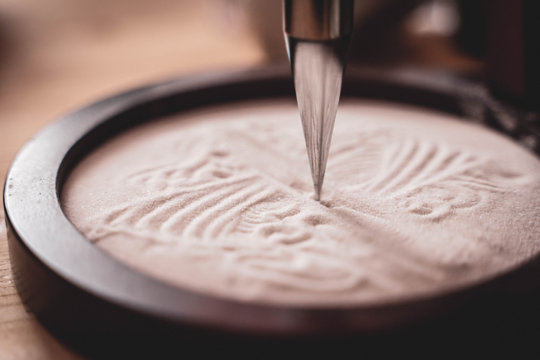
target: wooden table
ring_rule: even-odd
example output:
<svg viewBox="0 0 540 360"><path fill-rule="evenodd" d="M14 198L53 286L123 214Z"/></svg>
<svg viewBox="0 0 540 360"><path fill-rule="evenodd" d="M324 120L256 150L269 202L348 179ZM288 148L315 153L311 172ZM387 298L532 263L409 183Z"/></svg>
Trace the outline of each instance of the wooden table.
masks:
<svg viewBox="0 0 540 360"><path fill-rule="evenodd" d="M223 1L185 2L173 0L118 0L107 2L60 0L0 0L0 176L2 184L11 161L22 144L41 128L63 114L88 103L121 90L183 74L230 67L246 67L262 61L264 56L254 37L244 29L246 25L230 7L239 5ZM54 338L25 310L15 289L10 268L3 213L0 209L0 359L69 359L78 357Z"/></svg>

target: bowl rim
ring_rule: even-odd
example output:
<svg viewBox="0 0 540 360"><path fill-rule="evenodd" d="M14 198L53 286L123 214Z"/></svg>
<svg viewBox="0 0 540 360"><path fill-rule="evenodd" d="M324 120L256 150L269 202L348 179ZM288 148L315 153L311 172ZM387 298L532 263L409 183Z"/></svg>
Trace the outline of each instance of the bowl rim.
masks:
<svg viewBox="0 0 540 360"><path fill-rule="evenodd" d="M76 319L87 324L109 323L115 328L114 314L145 321L134 323L157 328L175 326L241 334L286 337L381 331L407 326L441 317L457 308L465 308L474 302L470 299L498 299L497 294L511 286L539 287L538 281L531 281L532 273L537 274L540 254L536 254L528 260L491 277L433 294L358 306L308 307L254 304L194 292L171 285L141 273L115 259L94 245L80 233L64 214L60 204L62 186L73 167L94 148L122 131L141 123L170 114L209 105L264 98L295 96L288 67L278 66L189 76L129 91L101 100L65 116L45 128L24 145L13 162L6 179L4 190L4 204L11 258L17 287L24 301L46 325L51 316L55 318L53 327L69 328ZM396 102L424 107L471 119L497 129L519 140L521 136L528 136L536 130L519 125L517 129L504 129L497 119L497 111L503 110L522 122L519 110L496 101L480 83L462 78L408 69L350 68L343 84L342 98L369 98ZM74 301L78 300L78 310L62 310Z"/></svg>

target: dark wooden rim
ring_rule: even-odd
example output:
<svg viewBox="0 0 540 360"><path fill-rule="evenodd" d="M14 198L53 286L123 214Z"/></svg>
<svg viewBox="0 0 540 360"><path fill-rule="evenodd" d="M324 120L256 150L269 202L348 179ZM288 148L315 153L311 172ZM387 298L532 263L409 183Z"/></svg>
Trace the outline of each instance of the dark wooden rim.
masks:
<svg viewBox="0 0 540 360"><path fill-rule="evenodd" d="M522 293L538 290L538 257L490 280L441 293L375 305L334 308L307 308L250 304L203 295L173 287L137 272L115 260L88 241L68 220L60 208L59 195L65 179L74 165L90 151L112 136L136 124L179 111L213 104L257 98L293 96L292 85L288 69L279 67L239 71L184 78L138 89L105 99L66 116L43 130L24 146L13 163L5 182L4 201L11 257L18 289L24 301L47 326L67 331L77 324L109 324L113 333L123 320L135 327L144 324L152 329L180 326L242 334L284 337L366 332L404 327L441 316L457 308L462 308L478 302L497 302L497 308L507 306L509 300L500 294L518 289ZM343 86L343 97L362 97L388 100L423 106L462 116L467 116L501 130L519 141L539 134L535 117L504 105L491 98L482 85L461 79L402 70L351 69ZM516 120L511 129L501 114Z"/></svg>

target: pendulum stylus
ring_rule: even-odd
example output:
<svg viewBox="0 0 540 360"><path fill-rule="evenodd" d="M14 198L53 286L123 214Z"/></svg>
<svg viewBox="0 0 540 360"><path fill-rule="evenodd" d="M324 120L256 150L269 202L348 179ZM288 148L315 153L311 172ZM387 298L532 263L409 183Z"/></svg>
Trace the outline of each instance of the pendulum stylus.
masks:
<svg viewBox="0 0 540 360"><path fill-rule="evenodd" d="M303 129L315 192L315 198L319 201L321 192L337 109L339 101L346 54L352 27L353 0L284 0L284 28L287 47Z"/></svg>

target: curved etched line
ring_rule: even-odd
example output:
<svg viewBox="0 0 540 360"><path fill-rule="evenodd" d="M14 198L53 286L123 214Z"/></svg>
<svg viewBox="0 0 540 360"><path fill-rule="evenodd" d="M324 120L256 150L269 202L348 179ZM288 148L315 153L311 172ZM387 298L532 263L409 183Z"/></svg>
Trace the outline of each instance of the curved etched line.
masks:
<svg viewBox="0 0 540 360"><path fill-rule="evenodd" d="M388 167L385 166L385 171L380 173L382 175L379 179L375 179L375 182L371 185L369 190L378 192L400 172L403 165L407 163L411 158L413 158L418 148L418 144L416 142L408 141L403 144L403 146L397 152L397 157L389 159Z"/></svg>
<svg viewBox="0 0 540 360"><path fill-rule="evenodd" d="M460 155L456 152L452 152L444 148L438 146L434 146L435 152L428 162L425 163L422 169L419 169L418 173L411 179L411 183L421 183L425 180L443 171Z"/></svg>
<svg viewBox="0 0 540 360"><path fill-rule="evenodd" d="M404 163L403 164L399 173L395 173L395 177L388 182L385 186L380 189L381 192L391 192L397 188L402 187L413 182L416 174L428 164L435 156L439 149L437 146L431 146L431 144L425 144L419 143L417 146L417 151L414 152L412 156L407 159L408 162Z"/></svg>
<svg viewBox="0 0 540 360"><path fill-rule="evenodd" d="M234 179L230 179L218 181L214 181L210 184L203 187L185 187L176 193L180 196L184 195L182 203L190 203L198 198L200 198L202 193L210 193L219 189L225 186L232 186L236 184L241 184L253 178L253 174L251 176ZM166 221L169 216L168 214L172 208L181 206L182 207L186 205L170 202L164 206L156 206L139 220L140 226L141 228L159 218L163 219L162 222Z"/></svg>
<svg viewBox="0 0 540 360"><path fill-rule="evenodd" d="M247 179L237 183L228 187L228 190L222 193L210 192L173 214L170 218L163 222L160 229L162 231L169 232L173 231L183 222L193 216L193 214L199 214L199 211L208 207L212 203L220 200L228 196L238 190Z"/></svg>
<svg viewBox="0 0 540 360"><path fill-rule="evenodd" d="M129 208L129 206L123 206L119 209L116 209L112 211L105 216L104 221L107 223L111 223L113 222L124 214Z"/></svg>
<svg viewBox="0 0 540 360"><path fill-rule="evenodd" d="M424 177L418 179L418 182L426 184L434 182L433 180L437 181L456 174L457 173L463 172L478 165L469 155L458 151L451 151L448 153L442 153L445 155L439 160L441 161L439 165L435 170L430 173L426 173Z"/></svg>
<svg viewBox="0 0 540 360"><path fill-rule="evenodd" d="M479 163L470 158L468 155L459 153L458 154L452 153L444 159L442 164L434 171L430 173L430 176L426 174L422 179L418 179L412 184L396 192L399 193L411 193L419 189L434 185L438 186L448 180L471 169L478 167Z"/></svg>
<svg viewBox="0 0 540 360"><path fill-rule="evenodd" d="M474 177L464 176L457 176L451 180L455 184L477 190L484 190L488 191L499 192L505 189L501 186L492 182L479 179Z"/></svg>
<svg viewBox="0 0 540 360"><path fill-rule="evenodd" d="M213 181L211 184L188 186L180 191L176 191L172 193L163 192L158 196L143 198L140 200L121 205L120 209L114 209L104 215L104 222L111 224L127 224L134 225L148 214L140 209L153 208L155 210L154 215L157 215L163 208L159 206L155 206L155 204L162 204L169 203L173 200L186 194L205 192L213 190L223 185ZM248 178L231 181L227 181L227 183L233 184L248 180Z"/></svg>
<svg viewBox="0 0 540 360"><path fill-rule="evenodd" d="M228 212L238 206L240 202L245 201L262 189L261 184L256 181L254 183L250 184L236 192L232 195L222 199L214 204L211 208L207 208L204 212L200 213L198 217L185 228L185 234L189 236L190 235L198 237L202 237L212 230L210 225L215 223L221 217L225 217L231 219Z"/></svg>
<svg viewBox="0 0 540 360"><path fill-rule="evenodd" d="M232 219L236 219L244 212L249 208L271 197L273 193L262 191L258 196L250 197L241 202L234 207L231 211L230 216L220 216L214 223L215 225L209 229L210 236L214 237L218 237L220 234L230 232L229 230L233 227L231 224L238 224Z"/></svg>
<svg viewBox="0 0 540 360"><path fill-rule="evenodd" d="M139 228L143 228L157 226L157 228L170 218L170 211L176 208L183 208L183 204L192 202L199 198L204 191L200 190L198 191L184 191L180 192L178 197L168 199L168 200L158 203L154 203L149 206L151 210L145 213L137 222L135 226Z"/></svg>

